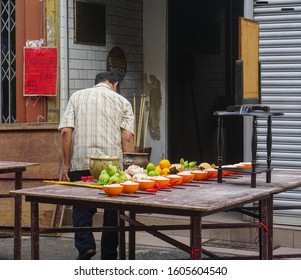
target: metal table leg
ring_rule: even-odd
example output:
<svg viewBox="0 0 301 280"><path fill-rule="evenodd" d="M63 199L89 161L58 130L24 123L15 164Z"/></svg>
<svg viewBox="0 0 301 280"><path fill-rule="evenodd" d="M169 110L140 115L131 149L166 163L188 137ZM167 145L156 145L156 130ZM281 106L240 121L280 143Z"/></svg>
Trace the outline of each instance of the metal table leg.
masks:
<svg viewBox="0 0 301 280"><path fill-rule="evenodd" d="M124 220L120 217L120 215L124 215L124 211L117 211L118 213L118 225L120 229L118 234L119 238L119 259L121 260L125 260L126 258L125 240L125 224Z"/></svg>
<svg viewBox="0 0 301 280"><path fill-rule="evenodd" d="M267 201L267 227L268 241L267 239L268 245L268 259L273 259L273 196L272 194L267 198L266 203Z"/></svg>
<svg viewBox="0 0 301 280"><path fill-rule="evenodd" d="M202 248L201 244L202 234L201 235L202 225L201 227L202 220L201 216L197 215L198 216L191 216L190 221L191 225L190 236L190 244L191 248L190 257L191 259L195 259L199 260L202 259L202 254L201 250Z"/></svg>
<svg viewBox="0 0 301 280"><path fill-rule="evenodd" d="M252 141L252 148L251 146L252 152L252 165L251 182L251 188L256 188L256 165L257 147L257 117L255 116L253 116L253 124Z"/></svg>
<svg viewBox="0 0 301 280"><path fill-rule="evenodd" d="M129 259L131 260L135 260L135 254L136 234L135 230L130 230L129 233ZM129 216L131 220L135 220L136 218L136 213L132 211L130 211L129 214ZM131 223L130 226L130 227L134 229L134 227Z"/></svg>
<svg viewBox="0 0 301 280"><path fill-rule="evenodd" d="M259 229L260 251L260 259L267 260L269 260L273 258L273 199L271 194L269 197L260 201L259 200L260 221L259 219L260 225Z"/></svg>
<svg viewBox="0 0 301 280"><path fill-rule="evenodd" d="M22 228L22 196L16 194L14 204L15 202L14 215L14 259L16 260L20 260L21 258L21 248ZM15 190L23 189L22 188L22 172L15 172Z"/></svg>
<svg viewBox="0 0 301 280"><path fill-rule="evenodd" d="M222 174L223 156L223 147L224 143L223 134L223 118L224 117L220 116L218 118L218 126L217 139L217 143L218 161L218 183L222 183Z"/></svg>
<svg viewBox="0 0 301 280"><path fill-rule="evenodd" d="M31 202L31 258L34 260L39 260L39 208L38 203L34 202Z"/></svg>
<svg viewBox="0 0 301 280"><path fill-rule="evenodd" d="M267 131L267 166L266 178L266 182L269 183L271 182L271 158L272 140L272 134L271 125L272 123L271 116L268 116L267 123L268 130Z"/></svg>

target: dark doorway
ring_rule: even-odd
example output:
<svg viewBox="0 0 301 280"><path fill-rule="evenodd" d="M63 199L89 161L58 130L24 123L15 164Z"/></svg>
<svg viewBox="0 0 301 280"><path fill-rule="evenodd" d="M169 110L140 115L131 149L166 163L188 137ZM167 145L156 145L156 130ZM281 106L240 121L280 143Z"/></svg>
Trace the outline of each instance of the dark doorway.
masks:
<svg viewBox="0 0 301 280"><path fill-rule="evenodd" d="M228 105L233 105L235 98L234 91L235 63L238 53L238 18L243 15L243 0L212 0L208 1L190 0L184 1L174 0L169 2L169 48L169 83L168 95L169 119L169 157L172 162L178 162L181 157L190 161L195 160L202 162L217 163L216 143L217 119L212 113L217 110L225 110ZM225 149L224 162L229 164L243 160L243 134L242 119L227 119L225 123Z"/></svg>

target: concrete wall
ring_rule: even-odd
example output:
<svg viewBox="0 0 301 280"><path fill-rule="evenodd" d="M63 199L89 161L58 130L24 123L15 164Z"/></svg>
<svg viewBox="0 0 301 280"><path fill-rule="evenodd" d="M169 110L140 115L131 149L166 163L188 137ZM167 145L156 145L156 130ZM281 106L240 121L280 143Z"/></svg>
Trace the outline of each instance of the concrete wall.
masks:
<svg viewBox="0 0 301 280"><path fill-rule="evenodd" d="M144 37L143 44L144 66L144 92L147 97L149 108L149 114L148 131L146 141L146 146L152 147L151 162L158 163L163 158L167 157L167 89L167 68L166 64L167 60L167 4L166 0L144 0L143 21L143 31Z"/></svg>

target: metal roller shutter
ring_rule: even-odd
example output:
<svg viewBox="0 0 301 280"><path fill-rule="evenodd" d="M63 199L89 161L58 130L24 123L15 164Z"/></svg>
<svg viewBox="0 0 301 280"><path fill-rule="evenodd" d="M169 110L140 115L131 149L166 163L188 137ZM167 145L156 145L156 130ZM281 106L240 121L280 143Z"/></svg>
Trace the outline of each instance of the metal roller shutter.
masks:
<svg viewBox="0 0 301 280"><path fill-rule="evenodd" d="M270 106L272 111L285 112L285 117L273 118L272 123L273 142L272 153L272 165L274 168L289 169L297 169L301 171L301 0L270 0L268 1L254 1L254 19L260 23L260 48L261 76L262 104ZM290 225L301 225L301 210L294 209L290 210L276 211L274 217L275 223ZM274 205L287 205L292 206L301 205L301 187L299 189L277 195L274 200ZM266 160L266 147L265 143L266 135L266 120L258 120L258 163L265 166Z"/></svg>

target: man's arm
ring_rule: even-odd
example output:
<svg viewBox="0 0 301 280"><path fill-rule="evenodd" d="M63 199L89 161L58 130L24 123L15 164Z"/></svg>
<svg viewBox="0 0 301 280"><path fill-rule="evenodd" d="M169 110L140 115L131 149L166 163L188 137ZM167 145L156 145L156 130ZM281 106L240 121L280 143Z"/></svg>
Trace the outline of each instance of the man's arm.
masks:
<svg viewBox="0 0 301 280"><path fill-rule="evenodd" d="M73 128L66 127L61 129L61 147L63 160L62 173L63 180L68 181L70 180L68 174L69 170L70 170L71 150L72 140Z"/></svg>
<svg viewBox="0 0 301 280"><path fill-rule="evenodd" d="M131 132L122 128L121 129L122 147L122 151L125 152L134 152L133 135Z"/></svg>

